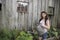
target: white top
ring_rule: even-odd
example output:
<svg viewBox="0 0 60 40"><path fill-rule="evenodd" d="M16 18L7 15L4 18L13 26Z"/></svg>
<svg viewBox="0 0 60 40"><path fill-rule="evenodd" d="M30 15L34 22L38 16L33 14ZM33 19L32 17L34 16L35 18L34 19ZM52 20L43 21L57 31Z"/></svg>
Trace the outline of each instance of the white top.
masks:
<svg viewBox="0 0 60 40"><path fill-rule="evenodd" d="M40 22L40 24L43 28L45 25L45 20L43 18ZM45 34L47 31L47 29L45 27L44 30Z"/></svg>

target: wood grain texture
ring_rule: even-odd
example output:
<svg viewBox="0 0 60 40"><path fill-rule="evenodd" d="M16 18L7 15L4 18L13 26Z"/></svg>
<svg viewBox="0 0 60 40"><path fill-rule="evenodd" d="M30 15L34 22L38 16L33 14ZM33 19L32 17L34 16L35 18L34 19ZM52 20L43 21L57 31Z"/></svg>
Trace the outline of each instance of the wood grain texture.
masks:
<svg viewBox="0 0 60 40"><path fill-rule="evenodd" d="M3 17L2 17L2 22L4 26L9 26L9 29L11 27L11 28L15 28L16 27L17 29L22 29L22 28L25 28L26 29L26 28L29 29L31 26L33 29L35 26L34 27L35 23L37 23L39 20L40 19L40 13L41 13L41 11L45 11L48 12L48 7L50 2L49 0L5 0L5 2L2 3L3 5L2 5L2 15ZM17 1L25 1L25 2L28 2L28 8L27 9L28 9L28 12L27 13L22 13L22 14L21 13L17 13ZM52 4L50 4L50 6L54 6L55 7L55 13L54 14L55 16L53 16L52 20L53 20L53 23L52 24L55 25L57 23L58 9L60 9L58 8L58 1L57 0L56 1L52 1L53 3ZM56 3L54 4L54 2ZM53 5L52 4L53 4ZM55 5L55 6L54 5ZM56 16L57 15L57 16ZM55 23L55 24L54 23Z"/></svg>

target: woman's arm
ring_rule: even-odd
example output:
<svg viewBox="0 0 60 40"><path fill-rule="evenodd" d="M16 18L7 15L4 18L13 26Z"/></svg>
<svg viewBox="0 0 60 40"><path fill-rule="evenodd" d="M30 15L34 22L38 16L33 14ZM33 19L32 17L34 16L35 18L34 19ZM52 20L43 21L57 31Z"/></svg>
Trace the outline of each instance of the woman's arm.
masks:
<svg viewBox="0 0 60 40"><path fill-rule="evenodd" d="M46 25L44 25L44 28L49 29L50 29L50 21L48 19L46 22Z"/></svg>

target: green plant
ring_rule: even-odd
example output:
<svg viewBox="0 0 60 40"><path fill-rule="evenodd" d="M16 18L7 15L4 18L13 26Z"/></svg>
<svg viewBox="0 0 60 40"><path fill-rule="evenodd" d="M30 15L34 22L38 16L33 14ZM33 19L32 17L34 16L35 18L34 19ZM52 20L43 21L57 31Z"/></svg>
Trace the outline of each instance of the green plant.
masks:
<svg viewBox="0 0 60 40"><path fill-rule="evenodd" d="M48 38L51 37L58 37L58 32L56 27L51 27L49 31L48 32Z"/></svg>
<svg viewBox="0 0 60 40"><path fill-rule="evenodd" d="M17 29L12 30L6 29L8 28L4 28L0 30L0 40L15 40L17 36L18 36L20 31L16 30Z"/></svg>
<svg viewBox="0 0 60 40"><path fill-rule="evenodd" d="M12 34L11 36L11 31L5 28L1 30L0 33L0 40L11 40Z"/></svg>
<svg viewBox="0 0 60 40"><path fill-rule="evenodd" d="M38 40L38 35L37 31L35 31L33 37L34 35L34 40Z"/></svg>
<svg viewBox="0 0 60 40"><path fill-rule="evenodd" d="M1 30L0 31L0 40L33 40L33 38L32 34L29 33L23 30L21 31L16 29L10 30L6 28L5 28Z"/></svg>
<svg viewBox="0 0 60 40"><path fill-rule="evenodd" d="M31 34L24 31L21 31L20 34L16 39L17 40L33 40L33 36Z"/></svg>

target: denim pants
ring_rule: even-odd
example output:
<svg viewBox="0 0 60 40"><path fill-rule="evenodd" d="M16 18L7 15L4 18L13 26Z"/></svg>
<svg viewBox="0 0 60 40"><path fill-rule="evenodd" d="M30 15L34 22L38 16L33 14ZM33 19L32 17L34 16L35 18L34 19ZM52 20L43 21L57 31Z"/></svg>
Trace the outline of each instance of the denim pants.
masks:
<svg viewBox="0 0 60 40"><path fill-rule="evenodd" d="M47 32L42 35L42 40L47 40Z"/></svg>

